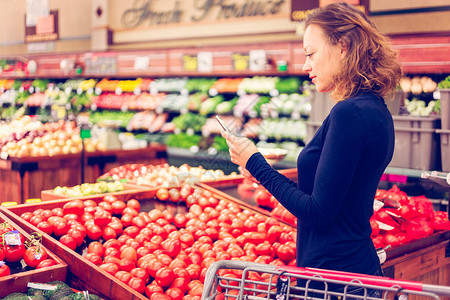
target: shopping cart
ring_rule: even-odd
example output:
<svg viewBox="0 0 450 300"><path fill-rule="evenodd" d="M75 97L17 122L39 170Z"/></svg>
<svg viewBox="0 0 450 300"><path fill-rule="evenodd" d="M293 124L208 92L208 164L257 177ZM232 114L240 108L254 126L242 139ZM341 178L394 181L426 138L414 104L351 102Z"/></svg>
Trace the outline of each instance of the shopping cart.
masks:
<svg viewBox="0 0 450 300"><path fill-rule="evenodd" d="M203 292L201 300L210 300L234 299L243 300L254 300L273 299L277 300L302 299L379 299L368 294L370 290L379 290L381 299L408 299L408 295L417 295L413 298L422 299L440 299L439 296L450 297L450 287L444 286L424 284L419 282L396 280L387 277L383 277L319 269L269 265L242 261L231 261L217 261L210 266L206 274ZM350 294L350 290L360 288L363 294L357 295ZM297 285L296 281L303 282Z"/></svg>

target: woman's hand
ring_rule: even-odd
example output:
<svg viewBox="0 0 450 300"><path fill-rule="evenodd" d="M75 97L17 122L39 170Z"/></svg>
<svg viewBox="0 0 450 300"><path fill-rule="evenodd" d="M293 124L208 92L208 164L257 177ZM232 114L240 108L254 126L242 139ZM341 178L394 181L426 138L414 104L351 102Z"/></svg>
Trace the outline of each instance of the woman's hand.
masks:
<svg viewBox="0 0 450 300"><path fill-rule="evenodd" d="M252 181L252 182L259 183L257 184L261 183L257 180L256 179L248 170L239 166L238 168L242 176Z"/></svg>
<svg viewBox="0 0 450 300"><path fill-rule="evenodd" d="M229 152L231 157L231 161L239 166L245 170L246 164L249 159L254 153L258 152L257 148L253 142L247 138L243 137L239 137L229 133L225 131L222 131L222 135L226 140L227 144L229 147Z"/></svg>

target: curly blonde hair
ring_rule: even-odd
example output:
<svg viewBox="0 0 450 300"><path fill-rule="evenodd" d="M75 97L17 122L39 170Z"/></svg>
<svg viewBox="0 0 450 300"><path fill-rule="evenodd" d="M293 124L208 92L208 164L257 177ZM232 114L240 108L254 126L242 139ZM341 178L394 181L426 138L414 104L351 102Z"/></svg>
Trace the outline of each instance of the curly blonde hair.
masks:
<svg viewBox="0 0 450 300"><path fill-rule="evenodd" d="M391 49L390 45L386 37L381 33L377 29L373 22L363 13L354 7L346 3L334 3L321 8L317 9L307 16L305 23L305 28L312 24L320 26L328 38L328 42L332 45L336 45L342 43L347 49L347 54L342 63L339 75L333 78L335 88L331 94L334 99L339 100L347 99L361 91L369 91L380 96L384 97L395 89L402 75L401 65L397 60L397 53Z"/></svg>

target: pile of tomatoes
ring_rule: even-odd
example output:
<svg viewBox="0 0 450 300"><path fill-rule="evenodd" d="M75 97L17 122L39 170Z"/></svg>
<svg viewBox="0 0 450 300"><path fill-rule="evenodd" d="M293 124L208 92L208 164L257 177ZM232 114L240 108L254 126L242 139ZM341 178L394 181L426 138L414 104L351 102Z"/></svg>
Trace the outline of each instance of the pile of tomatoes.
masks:
<svg viewBox="0 0 450 300"><path fill-rule="evenodd" d="M26 241L24 236L13 228L9 223L5 222L0 224L0 278L11 274L10 266L17 263L21 265L22 260L29 267L38 269L55 265L56 263L53 259L49 258L46 250L39 244L39 240L32 238ZM14 244L8 244L8 235L15 235L15 239L19 241L18 245Z"/></svg>
<svg viewBox="0 0 450 300"><path fill-rule="evenodd" d="M68 202L61 208L23 213L22 217L48 233L58 237L61 242L74 250L86 241L87 247L85 258L132 288L152 299L200 299L207 269L216 260L239 260L278 265L295 265L296 245L295 241L296 233L294 228L282 225L275 218L271 218L243 209L235 203L217 199L211 192L185 184L178 188L166 189L162 188L157 191L155 201L186 202L185 213L173 213L169 210L153 209L149 212L141 211L139 202L133 199L125 202L111 195L106 196L98 203L91 200L73 200ZM237 271L228 271L227 277L238 278L242 274Z"/></svg>

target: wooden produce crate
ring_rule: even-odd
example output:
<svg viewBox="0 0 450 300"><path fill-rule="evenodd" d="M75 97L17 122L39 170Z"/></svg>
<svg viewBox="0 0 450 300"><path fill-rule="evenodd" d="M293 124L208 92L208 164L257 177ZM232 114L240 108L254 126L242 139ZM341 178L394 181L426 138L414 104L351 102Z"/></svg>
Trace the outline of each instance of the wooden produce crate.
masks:
<svg viewBox="0 0 450 300"><path fill-rule="evenodd" d="M44 283L54 281L65 281L67 273L67 264L60 258L44 246L44 247L48 254L48 258L53 259L56 263L56 265L39 269L31 269L27 271L15 273L4 277L0 277L0 299L12 293L19 292L24 292L28 290L27 286L28 282L35 282ZM22 228L0 211L0 222L7 222L22 234L27 240L31 236Z"/></svg>
<svg viewBox="0 0 450 300"><path fill-rule="evenodd" d="M109 299L127 300L142 299L148 299L143 295L130 288L116 278L85 259L81 254L66 247L53 237L43 233L42 241L44 245L55 253L67 263L70 273L74 275L76 280L82 281L82 285L89 290L99 295ZM119 200L126 201L130 199L135 199L139 201L141 205L141 211L149 211L154 208L161 210L168 209L174 214L179 213L188 213L188 208L184 202L176 203L168 201L159 201L155 199L157 188L152 190L142 190L138 192L128 194L124 193L116 195ZM21 218L20 215L26 212L32 212L37 209L51 209L61 207L68 202L79 198L69 198L65 199L47 201L34 204L26 204L1 208L9 217L19 223L28 232L35 231L39 231L36 227ZM241 209L245 209L255 213L261 213L259 210L251 207L241 206ZM104 195L95 195L89 198L99 203ZM231 202L221 194L213 194L217 199ZM265 212L263 215L268 216ZM291 228L294 227L287 225Z"/></svg>
<svg viewBox="0 0 450 300"><path fill-rule="evenodd" d="M57 194L52 191L54 190L47 190L41 191L41 200L43 201L47 201L51 200L75 198L85 200L94 198L98 196L100 197L104 197L106 195L116 195L114 196L127 195L137 193L137 194L142 191L146 191L149 189L144 186L135 185L133 184L123 183L124 189L124 190L116 192L106 193L91 195L80 197L74 197L62 195Z"/></svg>
<svg viewBox="0 0 450 300"><path fill-rule="evenodd" d="M125 284L87 260L77 252L70 249L51 236L42 232L42 243L67 263L70 273L74 275L76 279L82 282L82 285L91 291L105 298L121 300L147 299L145 296L133 290ZM57 200L51 200L34 204L26 204L14 206L7 208L2 207L3 212L22 226L26 232L40 231L35 226L19 217L23 212L32 212L36 209L40 208L45 209L62 208L64 204L75 199L92 199L98 203L107 194L99 194L88 197L74 198L69 198ZM139 191L125 191L113 194L120 200L126 201L130 199L135 199L139 200L152 198L156 195L156 190L141 190Z"/></svg>

